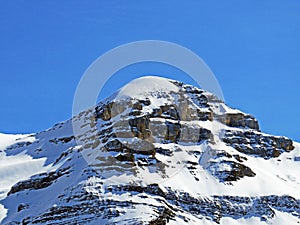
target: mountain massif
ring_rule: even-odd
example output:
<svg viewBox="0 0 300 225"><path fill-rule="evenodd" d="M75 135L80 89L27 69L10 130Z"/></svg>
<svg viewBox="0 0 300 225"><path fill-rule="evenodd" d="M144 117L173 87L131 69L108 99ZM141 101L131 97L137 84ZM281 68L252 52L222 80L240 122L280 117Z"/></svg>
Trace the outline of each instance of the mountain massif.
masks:
<svg viewBox="0 0 300 225"><path fill-rule="evenodd" d="M282 224L295 225L300 223L300 144L286 137L269 135L262 132L255 117L228 106L213 94L199 88L176 81L158 77L147 76L132 81L108 98L68 120L60 123L45 131L27 135L10 135L0 134L0 220L2 225L65 224L89 224L94 225L111 224L150 225L183 224L197 225L204 224L240 224Z"/></svg>

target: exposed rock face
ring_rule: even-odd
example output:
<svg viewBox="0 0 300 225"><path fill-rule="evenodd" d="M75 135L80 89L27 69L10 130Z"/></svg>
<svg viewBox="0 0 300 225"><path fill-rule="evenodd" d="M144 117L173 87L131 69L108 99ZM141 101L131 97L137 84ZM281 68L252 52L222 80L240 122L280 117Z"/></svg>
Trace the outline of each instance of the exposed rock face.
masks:
<svg viewBox="0 0 300 225"><path fill-rule="evenodd" d="M271 219L275 217L275 211L292 213L295 217L300 218L300 201L288 195L278 196L273 195L257 197L221 196L216 195L204 198L202 197L196 198L185 192L176 193L171 188L164 191L156 184L152 184L145 187L141 187L136 185L127 186L117 185L107 187L106 192L113 193L117 196L121 197L123 192L133 194L127 199L119 200L99 198L95 196L90 192L85 191L77 192L77 196L71 195L67 198L62 196L61 200L76 203L71 206L53 206L46 212L36 217L32 216L27 217L20 223L14 224L42 224L53 220L55 224L61 224L59 221L63 219L65 224L74 224L73 218L78 214L83 216L77 218L77 224L82 224L102 218L101 222L106 222L117 219L121 214L127 214L128 209L139 208L140 202L131 200L138 199L142 202L146 199L150 200L154 195L164 199L163 203L156 198L155 203L151 205L155 214L154 218L146 224L167 224L171 221L175 222L175 217L179 215L187 224L192 222L190 217L183 214L184 212L199 217L206 218L219 224L222 218L227 217L246 218L254 216L259 217L264 221ZM133 217L126 223L132 225L137 224Z"/></svg>
<svg viewBox="0 0 300 225"><path fill-rule="evenodd" d="M234 161L230 161L224 160L220 162L217 162L213 163L209 166L212 168L209 168L212 172L214 176L218 178L221 182L236 181L246 176L250 177L254 177L256 174L248 167L240 163ZM224 168L225 166L226 170L222 170L222 166Z"/></svg>
<svg viewBox="0 0 300 225"><path fill-rule="evenodd" d="M96 117L99 118L104 119L102 120L107 121L119 114L123 112L128 107L127 102L109 102L106 104L102 104L96 107L95 109L96 113Z"/></svg>
<svg viewBox="0 0 300 225"><path fill-rule="evenodd" d="M127 144L125 145L121 143L118 139L114 139L110 141L104 146L104 149L107 151L114 152L133 153L138 154L151 155L155 154L155 148L153 144L148 142L142 142Z"/></svg>
<svg viewBox="0 0 300 225"><path fill-rule="evenodd" d="M53 139L48 142L55 143L56 144L60 142L67 143L71 141L76 137L73 136L69 136L71 137L57 138Z"/></svg>
<svg viewBox="0 0 300 225"><path fill-rule="evenodd" d="M11 187L3 203L8 209L7 217L1 224L7 225L26 224L62 224L66 225L81 224L127 224L131 225L144 224L156 225L179 224L199 225L204 224L226 224L241 219L247 222L251 217L251 224L254 220L275 223L281 214L288 215L292 220L300 223L299 175L300 147L289 138L272 136L260 132L258 122L253 116L228 107L214 95L198 88L175 81L162 81L162 85L155 85L155 89L147 89L154 78L150 78L150 84L137 88L146 89L142 94L130 95L124 93L118 98L111 98L81 113L70 121L63 122L46 131L34 135L35 141L30 142L26 141L17 143L7 148L8 155L28 154L33 159L46 159L43 173L36 173L28 179L21 180ZM79 135L73 132L72 122L80 129ZM290 174L291 168L295 168L295 174ZM290 168L285 171L285 164Z"/></svg>
<svg viewBox="0 0 300 225"><path fill-rule="evenodd" d="M150 122L148 117L146 116L139 116L141 117L136 117L132 119L129 120L129 125L131 126L131 130L134 136L139 138L142 139L147 139L151 136L151 132L149 128L149 124Z"/></svg>
<svg viewBox="0 0 300 225"><path fill-rule="evenodd" d="M31 177L31 179L23 181L20 182L13 186L9 192L8 195L16 193L21 191L28 190L34 190L41 189L45 188L49 186L59 178L64 175L68 174L69 173L68 169L70 168L64 168L66 169L59 170L54 172L39 174L35 176Z"/></svg>
<svg viewBox="0 0 300 225"><path fill-rule="evenodd" d="M213 113L211 111L207 112L204 112L200 110L197 110L197 115L200 121L205 121L210 120L208 121L213 121Z"/></svg>
<svg viewBox="0 0 300 225"><path fill-rule="evenodd" d="M269 159L273 157L277 157L284 152L288 152L294 149L293 142L289 139L284 137L280 137L270 136L265 135L251 131L244 131L246 132L238 131L233 131L227 130L223 139L224 142L233 147L240 152L247 154L265 158Z"/></svg>
<svg viewBox="0 0 300 225"><path fill-rule="evenodd" d="M200 159L200 164L202 164L215 178L219 180L219 182L230 183L237 181L244 177L253 177L256 175L251 168L243 164L247 159L247 158L238 154L232 155L226 151L222 150L217 150L211 149L206 153L204 153ZM203 162L203 158L204 158L209 161Z"/></svg>
<svg viewBox="0 0 300 225"><path fill-rule="evenodd" d="M108 121L112 118L124 112L125 110L124 106L126 101L127 106L130 110L128 116L122 116L122 119L118 121L114 124L115 131L110 133L109 136L125 138L129 138L136 137L150 142L158 138L163 142L170 143L197 141L213 140L213 134L208 130L201 127L192 127L181 123L181 121L191 121L195 120L204 121L213 121L213 114L209 107L208 100L206 96L202 94L203 92L198 89L189 90L187 87L188 93L198 93L200 96L193 97L200 108L193 108L189 106L189 101L184 94L184 92L172 93L178 100L179 106L172 104L163 104L158 107L155 107L150 111L145 112L142 110L152 105L149 98L139 99L128 99L121 103L117 102L108 103L97 107L95 111L97 119ZM128 132L128 126L130 127L131 133Z"/></svg>
<svg viewBox="0 0 300 225"><path fill-rule="evenodd" d="M225 124L232 127L244 127L252 129L259 131L259 127L258 122L254 117L250 115L247 115L240 113L233 114L229 113L225 115Z"/></svg>
<svg viewBox="0 0 300 225"><path fill-rule="evenodd" d="M166 141L170 141L174 143L178 143L178 142L180 138L181 125L178 123L166 122L167 130L167 132L165 138Z"/></svg>

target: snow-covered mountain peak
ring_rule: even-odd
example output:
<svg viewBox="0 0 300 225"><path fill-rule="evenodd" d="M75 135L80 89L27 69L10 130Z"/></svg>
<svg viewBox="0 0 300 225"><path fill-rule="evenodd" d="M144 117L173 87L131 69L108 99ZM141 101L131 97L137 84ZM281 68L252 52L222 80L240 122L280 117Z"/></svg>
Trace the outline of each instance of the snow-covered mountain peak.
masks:
<svg viewBox="0 0 300 225"><path fill-rule="evenodd" d="M158 77L148 76L133 81L119 90L116 94L68 120L42 132L18 138L10 138L3 140L0 162L0 179L6 181L0 183L1 199L0 215L3 219L2 224L133 224L269 224L279 224L283 221L289 224L296 224L300 222L300 174L300 145L285 137L274 136L260 132L258 121L253 116L231 108L210 93L193 86L176 81Z"/></svg>

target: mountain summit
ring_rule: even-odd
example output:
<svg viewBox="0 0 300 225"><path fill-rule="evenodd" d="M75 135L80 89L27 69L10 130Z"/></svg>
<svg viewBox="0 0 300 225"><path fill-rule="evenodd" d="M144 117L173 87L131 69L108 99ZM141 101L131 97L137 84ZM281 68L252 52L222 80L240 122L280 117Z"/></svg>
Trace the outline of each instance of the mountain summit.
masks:
<svg viewBox="0 0 300 225"><path fill-rule="evenodd" d="M28 135L0 135L0 219L2 225L53 224L130 224L134 225L143 224L155 225L174 224L300 224L300 145L286 137L269 135L261 132L258 121L251 115L229 107L212 93L178 81L149 76L132 81L107 99L75 116L70 120L60 123L45 131Z"/></svg>

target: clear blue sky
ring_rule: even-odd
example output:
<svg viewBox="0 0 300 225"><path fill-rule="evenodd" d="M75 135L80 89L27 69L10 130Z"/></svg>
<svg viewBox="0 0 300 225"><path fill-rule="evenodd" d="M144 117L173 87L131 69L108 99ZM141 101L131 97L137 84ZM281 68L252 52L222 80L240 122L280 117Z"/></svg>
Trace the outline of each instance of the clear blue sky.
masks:
<svg viewBox="0 0 300 225"><path fill-rule="evenodd" d="M176 1L147 0L115 1L101 1L95 0L85 1L73 0L66 1L44 0L8 1L0 0L0 123L0 132L13 133L21 133L34 132L46 129L56 123L71 117L73 96L77 85L86 68L99 56L108 50L122 44L138 40L155 39L174 42L189 48L203 58L213 71L222 87L227 104L254 115L259 119L262 130L269 133L288 136L300 141L300 96L299 92L300 78L300 0L248 0L208 1L204 0ZM164 65L144 63L128 67L113 77L104 90L102 97L107 95L121 86L134 77L146 74L153 74L165 76L180 80L189 81L185 75L173 68Z"/></svg>

